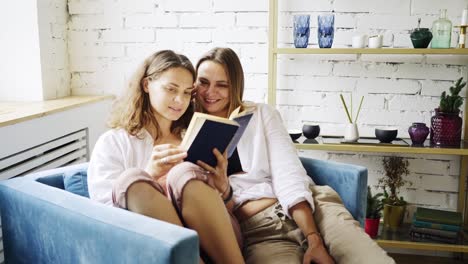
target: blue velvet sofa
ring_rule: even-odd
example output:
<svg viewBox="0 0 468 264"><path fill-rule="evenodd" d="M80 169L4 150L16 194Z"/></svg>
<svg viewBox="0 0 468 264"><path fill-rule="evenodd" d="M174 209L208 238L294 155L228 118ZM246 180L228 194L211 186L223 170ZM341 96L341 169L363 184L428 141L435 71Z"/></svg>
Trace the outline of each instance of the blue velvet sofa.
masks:
<svg viewBox="0 0 468 264"><path fill-rule="evenodd" d="M80 173L86 175L87 164L85 163L36 173L0 182L0 210L3 233L5 259L6 263L182 263L198 263L199 244L196 232L127 211L100 204L89 199L64 190L64 175ZM329 185L340 194L346 207L362 225L365 217L367 184L367 169L362 167L332 162L301 158L308 173L318 185Z"/></svg>

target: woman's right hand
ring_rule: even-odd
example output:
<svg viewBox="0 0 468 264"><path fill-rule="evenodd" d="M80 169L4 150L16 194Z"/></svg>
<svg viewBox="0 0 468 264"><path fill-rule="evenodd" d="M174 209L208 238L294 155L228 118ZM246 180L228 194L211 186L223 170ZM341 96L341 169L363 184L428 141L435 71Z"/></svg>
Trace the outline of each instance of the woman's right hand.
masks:
<svg viewBox="0 0 468 264"><path fill-rule="evenodd" d="M162 176L168 173L168 171L178 164L182 162L185 157L187 157L187 152L179 146L171 144L162 144L160 145L155 145L153 148L150 160L149 160L145 170L147 172L154 178L157 179Z"/></svg>
<svg viewBox="0 0 468 264"><path fill-rule="evenodd" d="M198 165L204 169L209 173L213 180L213 182L216 188L221 195L225 194L226 190L228 190L229 186L229 180L227 174L228 159L227 158L227 150L222 154L217 148L213 149L213 153L217 159L217 163L216 167L213 167L204 162L200 160L197 161L197 165Z"/></svg>

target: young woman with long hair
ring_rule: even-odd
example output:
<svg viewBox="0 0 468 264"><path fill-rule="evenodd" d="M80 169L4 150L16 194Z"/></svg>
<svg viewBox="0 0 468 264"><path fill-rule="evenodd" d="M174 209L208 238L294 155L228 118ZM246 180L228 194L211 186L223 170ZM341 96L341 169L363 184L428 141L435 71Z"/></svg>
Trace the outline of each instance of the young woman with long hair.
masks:
<svg viewBox="0 0 468 264"><path fill-rule="evenodd" d="M366 253L372 256L366 263L392 263L391 259L363 231L342 204L338 195L327 186L315 186L303 167L277 110L268 105L242 101L244 89L244 73L238 56L231 48L214 48L206 53L197 63L196 96L197 101L196 110L226 118L236 107L241 106L247 111L253 111L254 114L234 153L229 159L228 165L229 177L224 177L225 185L230 185L235 193L229 207L239 221L244 239L243 253L246 263L331 263L335 263L326 246L335 257L345 263L357 263L366 257ZM323 240L334 236L323 229L324 236L319 232L314 215L329 227L342 230L343 240L340 245ZM325 202L317 203L327 199L326 206L321 207ZM340 252L347 252L348 256L343 256ZM333 199L327 194L333 194Z"/></svg>
<svg viewBox="0 0 468 264"><path fill-rule="evenodd" d="M155 53L146 59L136 71L124 95L117 100L109 122L110 130L101 135L94 148L88 170L88 185L91 199L181 226L186 226L197 231L200 239L201 247L211 260L217 263L243 263L242 257L230 217L218 190L219 185L223 183L227 160L221 153L214 151L219 163L216 168L205 167L208 171L194 164L183 161L187 154L179 145L193 113L191 102L195 75L195 71L189 60L184 56L169 50L164 50Z"/></svg>

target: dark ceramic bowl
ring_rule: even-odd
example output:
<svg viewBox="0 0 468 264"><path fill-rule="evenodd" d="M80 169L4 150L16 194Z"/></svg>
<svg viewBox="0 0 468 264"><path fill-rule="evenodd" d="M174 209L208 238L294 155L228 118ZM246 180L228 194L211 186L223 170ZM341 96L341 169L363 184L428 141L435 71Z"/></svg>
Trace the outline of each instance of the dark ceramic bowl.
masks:
<svg viewBox="0 0 468 264"><path fill-rule="evenodd" d="M308 139L315 139L320 133L320 126L318 125L308 124L304 124L302 128L302 132L304 136Z"/></svg>
<svg viewBox="0 0 468 264"><path fill-rule="evenodd" d="M296 129L292 129L288 130L288 132L290 136L293 141L297 140L302 134L302 132L300 130Z"/></svg>
<svg viewBox="0 0 468 264"><path fill-rule="evenodd" d="M376 128L375 130L375 134L376 138L380 140L380 142L385 143L390 143L395 139L396 139L398 133L398 129L396 128Z"/></svg>
<svg viewBox="0 0 468 264"><path fill-rule="evenodd" d="M410 38L412 42L414 48L427 48L433 36L431 32L428 28L415 28L410 35Z"/></svg>

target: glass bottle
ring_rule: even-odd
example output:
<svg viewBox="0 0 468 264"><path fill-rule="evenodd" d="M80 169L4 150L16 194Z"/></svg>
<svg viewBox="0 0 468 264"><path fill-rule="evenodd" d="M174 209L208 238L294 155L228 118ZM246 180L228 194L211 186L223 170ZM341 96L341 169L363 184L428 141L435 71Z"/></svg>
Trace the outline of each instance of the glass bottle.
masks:
<svg viewBox="0 0 468 264"><path fill-rule="evenodd" d="M446 13L447 9L441 9L440 12L440 18L433 22L432 30L433 38L431 44L431 48L450 48L451 38L452 25L451 21L446 18Z"/></svg>

